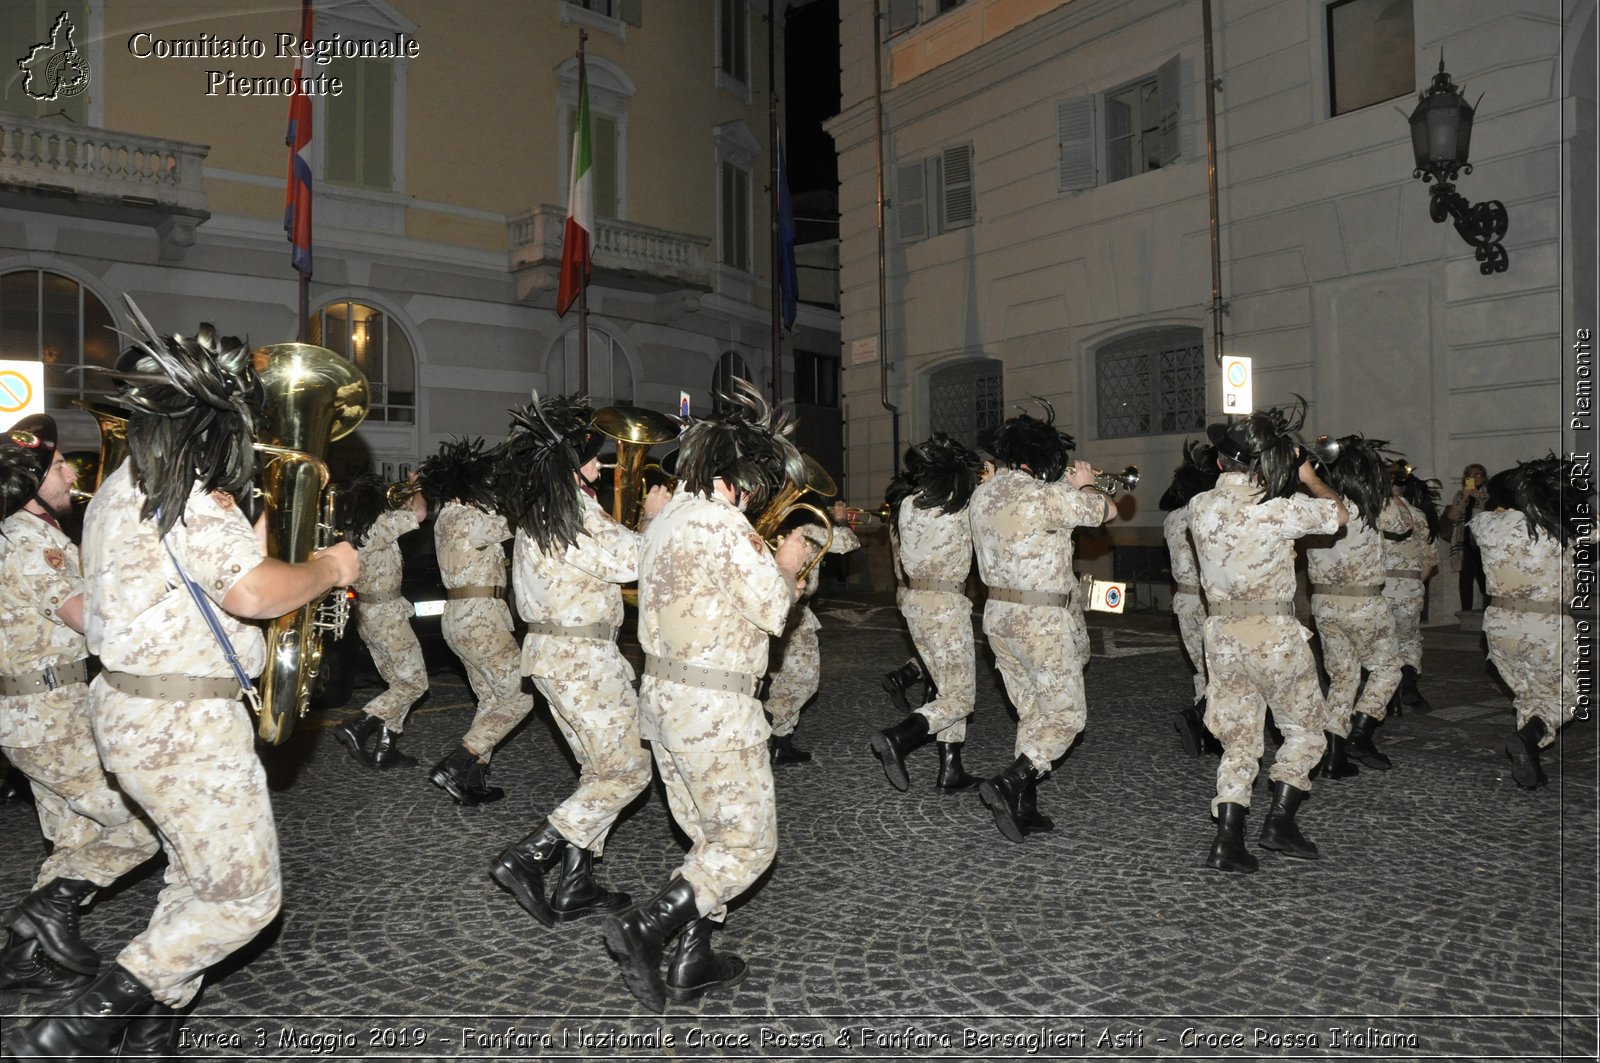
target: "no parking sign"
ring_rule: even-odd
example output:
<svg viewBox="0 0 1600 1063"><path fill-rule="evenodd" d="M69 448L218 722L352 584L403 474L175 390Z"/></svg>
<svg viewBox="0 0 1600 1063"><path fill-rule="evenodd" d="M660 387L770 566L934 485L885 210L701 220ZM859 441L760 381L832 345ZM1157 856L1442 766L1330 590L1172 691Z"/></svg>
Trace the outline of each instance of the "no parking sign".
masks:
<svg viewBox="0 0 1600 1063"><path fill-rule="evenodd" d="M1089 589L1086 599L1089 611L1124 613L1126 587L1125 583L1095 580L1088 580Z"/></svg>
<svg viewBox="0 0 1600 1063"><path fill-rule="evenodd" d="M1224 358L1222 366L1223 380L1223 413L1227 415L1247 415L1253 412L1253 391L1251 359L1246 357L1230 356Z"/></svg>
<svg viewBox="0 0 1600 1063"><path fill-rule="evenodd" d="M0 431L7 429L16 422L29 415L45 413L44 388L44 366L37 360L0 360Z"/></svg>

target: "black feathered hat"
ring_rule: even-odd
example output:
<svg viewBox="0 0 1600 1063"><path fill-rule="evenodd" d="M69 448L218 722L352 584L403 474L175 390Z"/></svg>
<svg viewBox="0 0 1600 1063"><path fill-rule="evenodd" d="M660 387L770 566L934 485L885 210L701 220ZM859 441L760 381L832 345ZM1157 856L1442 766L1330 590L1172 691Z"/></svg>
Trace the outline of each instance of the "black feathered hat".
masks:
<svg viewBox="0 0 1600 1063"><path fill-rule="evenodd" d="M1301 463L1301 449L1295 438L1304 422L1305 400L1297 395L1297 402L1288 408L1268 407L1231 424L1219 423L1208 425L1207 434L1218 455L1231 468L1247 472L1260 480L1264 488L1263 501L1293 494L1299 481L1298 469Z"/></svg>
<svg viewBox="0 0 1600 1063"><path fill-rule="evenodd" d="M916 507L922 509L937 509L946 514L958 513L964 509L977 485L983 462L977 453L945 433L936 433L930 438L907 451L906 475L916 496ZM890 505L898 505L898 499Z"/></svg>
<svg viewBox="0 0 1600 1063"><path fill-rule="evenodd" d="M370 472L358 474L340 486L335 494L335 527L345 540L357 546L361 545L379 516L388 509L388 483L379 475Z"/></svg>
<svg viewBox="0 0 1600 1063"><path fill-rule="evenodd" d="M469 440L457 437L442 444L438 452L422 461L416 469L419 486L431 509L453 500L488 511L496 510L495 471L498 454L494 451L486 451L482 437Z"/></svg>
<svg viewBox="0 0 1600 1063"><path fill-rule="evenodd" d="M1411 466L1401 458L1391 464L1391 471L1402 498L1411 509L1421 514L1426 522L1427 539L1430 543L1437 538L1440 520L1439 503L1441 484L1437 479L1426 479L1416 476Z"/></svg>
<svg viewBox="0 0 1600 1063"><path fill-rule="evenodd" d="M511 410L512 431L502 448L496 470L496 493L501 501L502 511L512 531L525 530L545 552L575 544L583 529L583 511L575 474L598 453L606 437L592 427L595 412L584 396L574 395L540 399L536 391L530 403Z"/></svg>
<svg viewBox="0 0 1600 1063"><path fill-rule="evenodd" d="M1064 473L1069 461L1069 452L1075 448L1075 442L1071 436L1054 428L1055 412L1052 404L1042 398L1034 397L1046 414L1042 420L1023 413L1006 421L996 428L986 442L998 465L1013 469L1026 468L1034 478L1047 482L1056 482Z"/></svg>
<svg viewBox="0 0 1600 1063"><path fill-rule="evenodd" d="M1163 511L1172 511L1183 507L1195 496L1214 487L1220 472L1217 462L1217 447L1213 444L1204 444L1197 440L1186 440L1184 447L1185 460L1174 470L1172 481L1159 501L1159 508Z"/></svg>
<svg viewBox="0 0 1600 1063"><path fill-rule="evenodd" d="M1504 476L1504 490L1510 495L1511 507L1523 513L1530 537L1537 539L1541 530L1566 546L1573 530L1587 519L1584 513L1592 514L1591 491L1579 491L1574 485L1581 479L1574 475L1574 460L1549 454L1544 458L1518 463L1516 467L1491 479L1491 505L1495 502L1495 481Z"/></svg>
<svg viewBox="0 0 1600 1063"><path fill-rule="evenodd" d="M774 410L758 389L737 376L732 381L732 393L718 396L727 404L723 413L713 418L692 420L681 432L677 472L686 491L712 497L714 481L719 478L735 490L747 495L747 511L755 515L787 484L804 484L807 479L806 465L791 438L796 426L790 412Z"/></svg>
<svg viewBox="0 0 1600 1063"><path fill-rule="evenodd" d="M16 444L10 431L0 434L0 519L8 518L27 504L36 494L43 479L33 447Z"/></svg>
<svg viewBox="0 0 1600 1063"><path fill-rule="evenodd" d="M1337 438L1337 452L1324 466L1322 477L1329 487L1359 507L1362 523L1375 530L1380 515L1389 498L1392 481L1386 456L1387 441L1367 439L1357 434Z"/></svg>

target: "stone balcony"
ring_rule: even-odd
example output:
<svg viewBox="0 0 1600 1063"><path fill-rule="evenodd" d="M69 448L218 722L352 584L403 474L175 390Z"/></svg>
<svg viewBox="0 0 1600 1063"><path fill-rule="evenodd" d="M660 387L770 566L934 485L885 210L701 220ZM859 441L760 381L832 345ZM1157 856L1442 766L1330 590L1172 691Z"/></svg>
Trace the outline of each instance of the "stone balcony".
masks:
<svg viewBox="0 0 1600 1063"><path fill-rule="evenodd" d="M709 238L613 219L597 219L597 231L592 254L593 284L633 291L660 293L679 291L702 293L712 290L714 276L708 260ZM565 209L546 204L508 219L509 268L517 280L518 297L527 300L557 290L561 263Z"/></svg>
<svg viewBox="0 0 1600 1063"><path fill-rule="evenodd" d="M177 261L194 242L196 227L210 217L203 185L203 160L209 150L207 146L87 127L63 120L0 113L0 206L151 226L160 238L162 261Z"/></svg>

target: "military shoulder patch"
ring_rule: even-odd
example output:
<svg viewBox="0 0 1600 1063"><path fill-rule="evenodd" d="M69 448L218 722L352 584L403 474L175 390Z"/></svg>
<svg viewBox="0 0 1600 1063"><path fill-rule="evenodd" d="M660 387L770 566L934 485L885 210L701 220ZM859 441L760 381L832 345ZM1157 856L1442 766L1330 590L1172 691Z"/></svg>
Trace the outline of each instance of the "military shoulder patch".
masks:
<svg viewBox="0 0 1600 1063"><path fill-rule="evenodd" d="M54 547L44 548L43 555L46 562L53 570L60 570L64 568L66 561L64 552L59 548Z"/></svg>
<svg viewBox="0 0 1600 1063"><path fill-rule="evenodd" d="M766 551L766 544L759 534L752 532L748 537L750 543L758 554L765 555Z"/></svg>
<svg viewBox="0 0 1600 1063"><path fill-rule="evenodd" d="M230 510L235 508L235 502L231 494L220 490L211 491L211 498L216 502L218 506L225 510Z"/></svg>

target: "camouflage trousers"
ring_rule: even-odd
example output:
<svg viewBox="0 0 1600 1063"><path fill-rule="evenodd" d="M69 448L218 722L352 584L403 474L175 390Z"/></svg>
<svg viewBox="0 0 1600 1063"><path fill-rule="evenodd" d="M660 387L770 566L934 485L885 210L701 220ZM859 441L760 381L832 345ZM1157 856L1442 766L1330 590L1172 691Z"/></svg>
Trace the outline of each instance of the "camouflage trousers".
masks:
<svg viewBox="0 0 1600 1063"><path fill-rule="evenodd" d="M393 731L402 732L405 719L411 708L428 690L428 675L420 643L411 625L412 605L402 597L388 602L360 604L357 615L357 628L387 689L366 703L362 711L380 720Z"/></svg>
<svg viewBox="0 0 1600 1063"><path fill-rule="evenodd" d="M1389 604L1397 642L1397 651L1403 665L1421 672L1422 655L1421 616L1426 595L1425 584L1421 580L1391 577L1386 583L1384 595Z"/></svg>
<svg viewBox="0 0 1600 1063"><path fill-rule="evenodd" d="M550 706L555 721L580 767L579 788L548 815L549 823L571 843L600 856L617 815L650 785L652 761L638 731L638 709L632 670L614 643L588 639L562 639L564 663L570 664L559 677L535 677L534 684Z"/></svg>
<svg viewBox="0 0 1600 1063"><path fill-rule="evenodd" d="M1197 703L1206 696L1207 678L1204 644L1204 630L1207 617L1206 605L1199 595L1179 591L1172 597L1172 610L1177 619L1181 639L1194 671L1194 702Z"/></svg>
<svg viewBox="0 0 1600 1063"><path fill-rule="evenodd" d="M925 670L938 691L938 696L915 710L928 718L929 729L939 742L960 744L965 741L968 721L975 707L975 657L971 602L962 594L902 588L898 595L898 605Z"/></svg>
<svg viewBox="0 0 1600 1063"><path fill-rule="evenodd" d="M265 772L254 747L254 729L241 702L216 699L169 703L120 694L97 679L94 685L95 733L102 755L124 791L141 806L159 831L168 859L164 885L148 927L125 946L116 961L148 987L157 1000L177 1007L187 1003L199 991L205 971L252 940L279 913L282 895L277 836Z"/></svg>
<svg viewBox="0 0 1600 1063"><path fill-rule="evenodd" d="M984 629L1008 695L1019 716L1013 756L1027 756L1039 772L1049 771L1054 761L1063 755L1086 726L1086 703L1082 673L1089 657L1089 641L1082 613L1074 608L1027 606L990 599L985 606Z"/></svg>
<svg viewBox="0 0 1600 1063"><path fill-rule="evenodd" d="M84 880L104 888L154 855L160 847L152 829L108 779L95 744L88 707L88 687L84 684L74 684L41 694L0 698L0 713L8 711L5 703L27 698L42 703L38 710L52 719L48 741L23 747L0 746L8 761L31 780L41 832L53 847L40 868L33 887L38 888L57 878Z"/></svg>
<svg viewBox="0 0 1600 1063"><path fill-rule="evenodd" d="M780 737L792 734L796 728L802 709L818 691L820 684L820 652L817 633L818 623L808 608L801 608L799 617L782 638L773 640L776 666L770 673L768 696L764 706L770 716L773 736Z"/></svg>
<svg viewBox="0 0 1600 1063"><path fill-rule="evenodd" d="M766 744L739 749L698 752L668 750L657 742L653 751L674 820L689 837L692 845L676 873L693 887L700 915L719 921L725 920L727 903L741 895L773 864L777 851L777 813L772 770Z"/></svg>
<svg viewBox="0 0 1600 1063"><path fill-rule="evenodd" d="M1323 664L1329 678L1323 729L1348 738L1353 711L1363 713L1381 721L1386 717L1386 704L1397 688L1402 674L1389 600L1381 595L1358 597L1314 594L1310 602L1322 648ZM1360 679L1363 669L1369 673L1364 687Z"/></svg>
<svg viewBox="0 0 1600 1063"><path fill-rule="evenodd" d="M1567 723L1577 702L1576 678L1564 665L1563 657L1572 654L1577 632L1575 619L1570 616L1513 611L1492 605L1484 611L1483 624L1490 660L1513 693L1517 730L1537 717L1546 725L1541 747L1552 744L1559 729Z"/></svg>
<svg viewBox="0 0 1600 1063"><path fill-rule="evenodd" d="M1205 629L1205 652L1209 674L1205 723L1224 748L1217 774L1217 792L1211 811L1224 802L1248 806L1264 747L1265 714L1270 706L1283 737L1268 778L1310 792L1310 774L1327 748L1322 724L1325 713L1315 660L1307 643L1311 634L1292 617L1208 618Z"/></svg>
<svg viewBox="0 0 1600 1063"><path fill-rule="evenodd" d="M479 704L471 725L461 744L486 763L497 745L533 710L533 697L523 690L520 655L513 632L510 611L505 601L496 599L463 599L446 602L442 626L447 645L455 652L466 668L468 679Z"/></svg>

